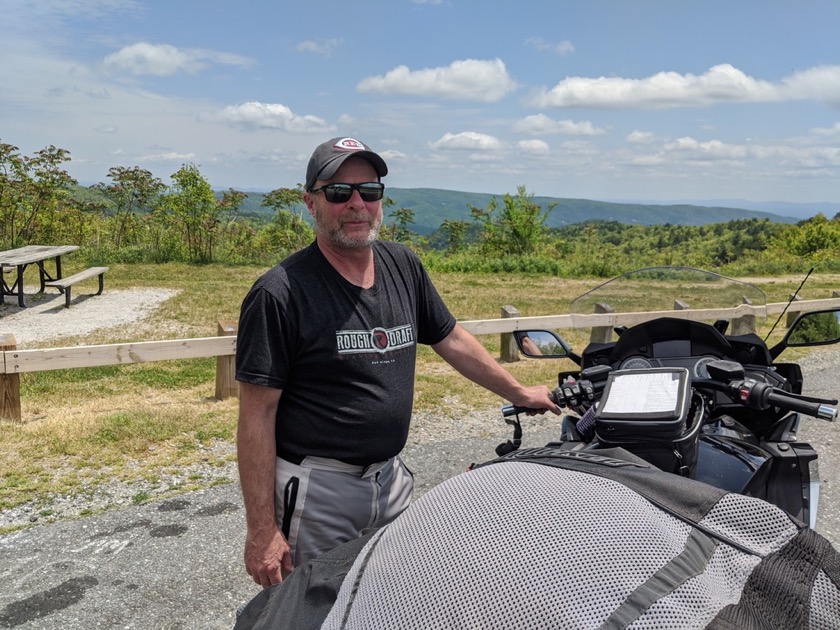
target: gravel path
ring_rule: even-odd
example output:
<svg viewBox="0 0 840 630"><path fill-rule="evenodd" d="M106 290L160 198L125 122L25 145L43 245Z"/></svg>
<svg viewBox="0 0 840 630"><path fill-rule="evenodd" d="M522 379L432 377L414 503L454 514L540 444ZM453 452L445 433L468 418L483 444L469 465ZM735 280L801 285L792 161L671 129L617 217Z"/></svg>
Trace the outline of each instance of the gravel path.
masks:
<svg viewBox="0 0 840 630"><path fill-rule="evenodd" d="M111 328L142 321L166 300L178 294L176 290L162 289L106 290L102 295L96 296L79 295L74 297L70 308L65 308L65 299L61 294L49 293L34 295L36 287L26 288L28 295L27 307L19 308L17 301L7 297L5 304L0 305L0 333L12 333L20 350L41 342L87 335L96 330Z"/></svg>

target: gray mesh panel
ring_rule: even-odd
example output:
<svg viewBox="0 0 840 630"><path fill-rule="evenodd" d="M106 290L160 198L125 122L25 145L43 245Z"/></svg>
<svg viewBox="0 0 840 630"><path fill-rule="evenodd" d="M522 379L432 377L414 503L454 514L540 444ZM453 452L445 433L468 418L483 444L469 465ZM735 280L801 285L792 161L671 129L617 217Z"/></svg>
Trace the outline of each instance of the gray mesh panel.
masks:
<svg viewBox="0 0 840 630"><path fill-rule="evenodd" d="M699 524L718 533L727 539L745 546L762 555L778 551L796 535L798 530L789 517L781 511L758 499L732 494L724 496L713 508ZM744 527L744 523L749 523L749 528Z"/></svg>
<svg viewBox="0 0 840 630"><path fill-rule="evenodd" d="M684 549L691 527L659 510L619 483L590 475L528 463L513 462L486 467L458 476L430 491L371 543L366 566L359 572L364 552L343 585L338 601L324 624L324 628L477 628L598 627L641 585ZM670 603L655 604L633 627L698 627L698 617L708 620L725 604L735 599L756 560L743 561L736 550L718 547L705 573L685 583L669 596ZM722 596L717 592L721 583L727 587ZM360 587L354 591L356 576Z"/></svg>
<svg viewBox="0 0 840 630"><path fill-rule="evenodd" d="M822 570L817 574L811 596L812 602L809 624L813 630L837 630L840 626L840 592Z"/></svg>
<svg viewBox="0 0 840 630"><path fill-rule="evenodd" d="M687 581L669 595L661 599L648 609L644 616L630 627L637 629L661 630L663 628L674 628L705 627L724 606L731 604L736 604L740 599L742 588L753 569L760 562L760 558L743 553L725 545L719 545L713 555L705 572Z"/></svg>

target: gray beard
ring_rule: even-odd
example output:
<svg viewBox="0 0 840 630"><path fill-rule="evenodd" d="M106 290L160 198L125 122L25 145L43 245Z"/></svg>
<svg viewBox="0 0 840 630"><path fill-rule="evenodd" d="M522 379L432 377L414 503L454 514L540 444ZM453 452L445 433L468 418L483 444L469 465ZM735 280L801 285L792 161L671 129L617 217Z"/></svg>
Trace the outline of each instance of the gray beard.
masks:
<svg viewBox="0 0 840 630"><path fill-rule="evenodd" d="M353 238L348 236L339 229L335 230L324 230L321 226L316 224L316 232L337 246L346 249L363 249L368 247L374 243L378 238L382 223L381 219L371 227L366 237L362 238Z"/></svg>

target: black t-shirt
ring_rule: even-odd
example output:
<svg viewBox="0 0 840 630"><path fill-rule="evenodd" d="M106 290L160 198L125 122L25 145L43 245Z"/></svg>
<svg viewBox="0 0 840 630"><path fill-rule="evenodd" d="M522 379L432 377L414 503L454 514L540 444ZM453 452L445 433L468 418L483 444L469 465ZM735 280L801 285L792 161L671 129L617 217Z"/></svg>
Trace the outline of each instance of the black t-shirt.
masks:
<svg viewBox="0 0 840 630"><path fill-rule="evenodd" d="M277 413L276 437L278 454L294 459L315 455L365 465L386 459L400 452L406 442L412 409L417 343L434 344L444 339L455 327L455 319L445 306L418 258L406 246L377 240L374 244L375 285L365 290L346 281L328 262L315 243L296 253L263 275L254 285L242 304L237 343L236 380L283 389Z"/></svg>

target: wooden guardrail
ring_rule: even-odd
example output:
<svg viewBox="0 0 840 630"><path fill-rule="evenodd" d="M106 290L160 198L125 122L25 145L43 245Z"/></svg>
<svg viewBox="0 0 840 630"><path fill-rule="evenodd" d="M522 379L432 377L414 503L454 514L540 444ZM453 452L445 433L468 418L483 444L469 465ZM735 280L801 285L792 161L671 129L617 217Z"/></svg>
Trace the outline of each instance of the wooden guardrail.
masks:
<svg viewBox="0 0 840 630"><path fill-rule="evenodd" d="M124 343L44 349L17 350L13 334L0 334L0 418L21 420L20 373L115 365L167 360L217 357L216 398L223 399L238 395L238 384L234 379L237 321L220 321L216 337ZM682 308L678 310L641 313L595 313L587 315L557 315L520 317L514 307L504 307L500 319L460 321L463 327L474 335L502 334L502 360L506 349L515 348L509 339L514 331L531 329L596 328L611 329L617 326L632 325L664 316L688 319L728 319L748 325L755 317L782 313L787 307L789 315L788 326L792 321L792 317L800 313L840 307L840 292L835 291L833 298L756 306L745 304L729 309L700 309Z"/></svg>
<svg viewBox="0 0 840 630"><path fill-rule="evenodd" d="M157 341L137 342L45 349L17 350L13 334L0 334L0 418L21 421L20 374L29 372L104 366L179 359L209 358L216 357L216 398L223 399L238 395L238 384L235 378L235 363L237 321L219 321L217 337Z"/></svg>

